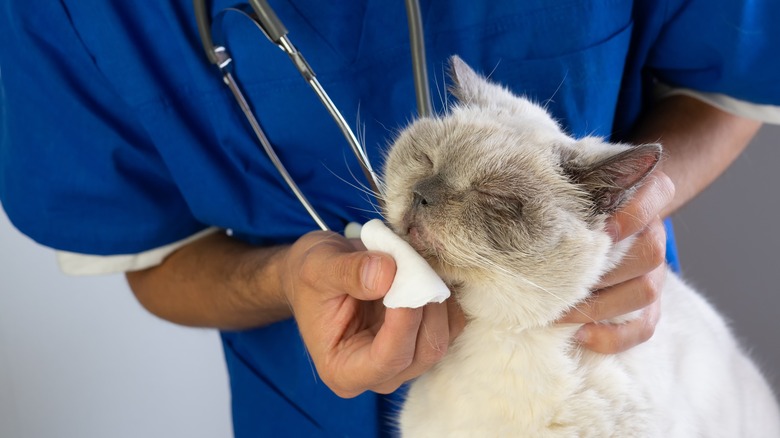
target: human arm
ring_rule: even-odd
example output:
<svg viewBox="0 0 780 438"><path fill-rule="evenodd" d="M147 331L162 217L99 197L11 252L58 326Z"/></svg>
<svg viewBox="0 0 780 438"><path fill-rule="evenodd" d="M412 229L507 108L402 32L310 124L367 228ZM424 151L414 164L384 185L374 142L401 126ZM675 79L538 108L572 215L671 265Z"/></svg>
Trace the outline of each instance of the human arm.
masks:
<svg viewBox="0 0 780 438"><path fill-rule="evenodd" d="M180 248L158 266L140 271L127 273L128 282L139 301L153 314L179 324L234 329L257 327L295 316L299 329L320 377L335 393L346 397L355 396L366 390L389 392L425 371L443 356L451 338L464 324L445 304L432 304L419 309L384 309L379 299L386 293L395 274L395 264L387 255L364 250L359 242L345 239L332 233L314 232L304 236L292 245L267 248L248 245L223 234L214 234Z"/></svg>
<svg viewBox="0 0 780 438"><path fill-rule="evenodd" d="M665 157L659 168L670 177L675 186L675 197L658 213L662 218L671 215L701 192L728 168L750 142L761 126L761 122L742 117L726 112L700 100L684 95L675 95L659 101L642 119L631 138L636 143L660 141L664 145Z"/></svg>
<svg viewBox="0 0 780 438"><path fill-rule="evenodd" d="M594 298L566 315L560 322L588 323L577 333L581 344L594 351L612 353L623 351L647 340L652 336L659 317L660 303L659 299L665 276L664 253L666 237L661 221L693 198L722 173L747 145L760 127L760 123L725 112L690 96L679 95L669 97L658 102L641 118L629 140L635 143L661 142L664 147L664 157L658 168L649 178L630 203L613 216L607 228L617 242L635 234L636 239L622 263L603 277ZM640 318L628 323L617 325L592 323L583 314L599 322L640 309L644 309Z"/></svg>
<svg viewBox="0 0 780 438"><path fill-rule="evenodd" d="M232 238L223 233L216 233L187 244L170 255L159 265L146 269L125 273L128 283L139 302L149 311L160 318L182 325L217 328L227 330L252 328L273 323L291 317L291 311L281 291L279 275L280 265L290 246L264 247L255 247Z"/></svg>

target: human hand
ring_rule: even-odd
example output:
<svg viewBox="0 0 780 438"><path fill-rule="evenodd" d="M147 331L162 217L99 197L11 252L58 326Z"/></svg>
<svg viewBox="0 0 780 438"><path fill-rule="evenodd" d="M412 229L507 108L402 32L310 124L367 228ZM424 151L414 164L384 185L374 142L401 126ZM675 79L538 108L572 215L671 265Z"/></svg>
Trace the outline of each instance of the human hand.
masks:
<svg viewBox="0 0 780 438"><path fill-rule="evenodd" d="M392 392L405 382L420 375L443 357L451 340L461 331L465 322L453 305L446 303L433 303L417 309L386 309L380 300L388 291L395 275L395 263L389 255L380 252L366 251L359 241L346 239L334 233L316 231L305 235L290 248L280 274L284 292L291 306L301 334L320 377L327 386L341 397L354 397L367 390L383 393Z"/></svg>
<svg viewBox="0 0 780 438"><path fill-rule="evenodd" d="M586 323L577 333L577 339L585 348L602 353L616 353L624 351L648 340L653 334L660 315L660 296L666 275L665 257L666 233L659 213L671 202L674 195L674 185L667 175L658 170L653 172L639 189L630 202L618 211L608 221L607 230L617 243L629 236L635 236L634 242L619 265L603 276L592 297L565 315L559 322L566 323ZM641 309L641 313L638 318L622 324L594 323L617 317Z"/></svg>

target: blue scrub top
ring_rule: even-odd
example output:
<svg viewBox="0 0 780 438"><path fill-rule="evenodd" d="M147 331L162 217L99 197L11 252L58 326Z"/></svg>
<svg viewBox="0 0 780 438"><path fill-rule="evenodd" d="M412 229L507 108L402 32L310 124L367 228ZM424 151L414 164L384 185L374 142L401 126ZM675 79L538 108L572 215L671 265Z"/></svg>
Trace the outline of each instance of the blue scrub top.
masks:
<svg viewBox="0 0 780 438"><path fill-rule="evenodd" d="M7 1L0 8L0 123L0 201L15 226L43 245L75 252L102 255L136 253L177 241L211 225L233 230L237 236L258 244L286 243L317 227L278 177L214 69L202 54L190 0L135 2L116 0L65 0L58 2ZM780 2L720 0L542 0L508 1L433 0L421 2L434 102L441 104L446 59L454 53L493 79L546 105L572 136L625 137L651 95L653 80L763 104L780 104L780 25ZM317 0L270 1L348 122L361 123L369 156L378 168L387 143L416 114L405 11L399 1L325 2ZM268 135L290 172L332 229L341 230L348 221L367 221L370 207L362 194L345 182L362 173L334 123L285 56L244 19L233 13L225 21L236 71ZM315 377L293 320L254 330L222 334L233 393L234 430L237 437L278 436L373 436L391 433L387 416L394 402L370 393L346 401L335 396ZM226 0L215 0L214 11L232 4Z"/></svg>

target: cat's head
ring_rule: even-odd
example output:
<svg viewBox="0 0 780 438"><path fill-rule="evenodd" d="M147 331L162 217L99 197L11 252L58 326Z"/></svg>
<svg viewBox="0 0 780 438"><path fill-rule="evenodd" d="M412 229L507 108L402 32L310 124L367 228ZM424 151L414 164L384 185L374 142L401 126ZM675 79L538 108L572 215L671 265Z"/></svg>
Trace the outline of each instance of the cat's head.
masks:
<svg viewBox="0 0 780 438"><path fill-rule="evenodd" d="M460 285L458 298L468 316L531 325L547 324L584 297L607 266L611 240L603 230L605 217L621 206L661 157L660 145L629 146L612 144L590 137L576 141L565 134L543 108L479 76L458 58L453 56L451 74L458 103L443 116L417 120L400 134L388 153L383 172L385 187L385 217L396 232L412 244L449 284Z"/></svg>

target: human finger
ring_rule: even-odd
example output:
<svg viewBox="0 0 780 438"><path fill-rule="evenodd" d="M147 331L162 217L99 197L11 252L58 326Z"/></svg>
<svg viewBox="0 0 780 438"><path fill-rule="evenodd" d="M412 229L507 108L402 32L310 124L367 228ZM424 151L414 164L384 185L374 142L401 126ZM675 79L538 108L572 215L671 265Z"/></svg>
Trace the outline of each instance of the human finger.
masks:
<svg viewBox="0 0 780 438"><path fill-rule="evenodd" d="M658 301L664 284L666 272L666 265L661 265L647 274L640 276L619 284L598 291L559 320L560 323L591 323L611 319L646 307Z"/></svg>
<svg viewBox="0 0 780 438"><path fill-rule="evenodd" d="M384 321L375 336L370 348L369 369L373 383L371 387L376 387L395 377L411 366L415 358L418 336L424 313L424 308L415 309L405 308L389 309L385 311Z"/></svg>
<svg viewBox="0 0 780 438"><path fill-rule="evenodd" d="M607 219L606 229L615 242L619 241L644 229L648 223L662 212L663 208L672 201L675 191L674 185L670 178L659 169L650 174L628 203Z"/></svg>
<svg viewBox="0 0 780 438"><path fill-rule="evenodd" d="M466 319L464 314L456 299L452 298L445 301L446 308L447 328L448 348L452 343L462 332L466 323ZM376 389L377 392L384 393L392 392L405 382L419 376L430 367L425 366L418 370L409 370L394 380L386 383L381 387ZM443 356L447 352L440 345L434 349ZM418 346L422 342L427 342L430 337L430 332L427 332L425 341L418 339ZM429 359L434 364L440 359L435 355ZM429 306L439 306L439 304L431 304L425 307L426 311ZM443 342L443 338L435 337L439 342Z"/></svg>
<svg viewBox="0 0 780 438"><path fill-rule="evenodd" d="M604 275L596 286L596 290L606 288L646 274L664 263L666 247L666 231L661 219L657 216L645 229L635 235L635 239L619 264Z"/></svg>
<svg viewBox="0 0 780 438"><path fill-rule="evenodd" d="M466 321L465 315L457 300L453 297L444 302L447 304L448 321L450 336L450 343L460 335L465 327Z"/></svg>
<svg viewBox="0 0 780 438"><path fill-rule="evenodd" d="M447 305L443 303L432 303L423 307L423 315L417 335L413 360L406 369L382 384L374 388L374 391L381 393L388 393L393 391L405 382L419 376L441 360L446 353L450 342L450 331Z"/></svg>
<svg viewBox="0 0 780 438"><path fill-rule="evenodd" d="M606 354L613 354L625 351L650 339L654 333L660 316L660 301L656 301L642 312L638 318L621 324L586 324L577 332L576 337L579 343L585 348L595 352Z"/></svg>
<svg viewBox="0 0 780 438"><path fill-rule="evenodd" d="M337 234L328 232L314 232L305 236L301 244L304 262L298 271L299 278L312 288L321 291L324 299L346 294L361 300L375 300L383 297L389 289L395 275L396 266L394 260L388 254L374 251L356 251L354 244Z"/></svg>
<svg viewBox="0 0 780 438"><path fill-rule="evenodd" d="M392 379L409 367L413 361L417 334L422 318L422 309L405 309L388 309L376 335L364 331L346 336L339 344L330 349L322 366L316 363L320 376L330 389L343 398L350 398L380 386Z"/></svg>

